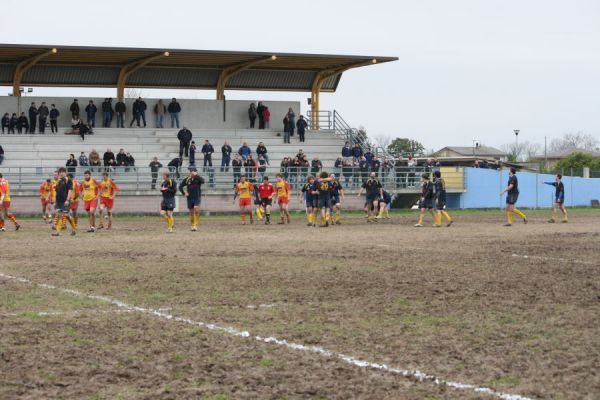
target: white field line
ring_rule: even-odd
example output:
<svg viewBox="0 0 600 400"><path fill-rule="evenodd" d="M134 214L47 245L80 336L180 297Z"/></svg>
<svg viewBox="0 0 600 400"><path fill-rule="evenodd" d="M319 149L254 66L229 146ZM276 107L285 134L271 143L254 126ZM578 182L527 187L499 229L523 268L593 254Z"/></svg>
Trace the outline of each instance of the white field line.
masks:
<svg viewBox="0 0 600 400"><path fill-rule="evenodd" d="M563 258L553 257L542 256L532 255L533 256L512 253L512 257L518 258L538 260L549 261L571 262L573 263L580 264L593 265L597 265L597 263L580 260Z"/></svg>
<svg viewBox="0 0 600 400"><path fill-rule="evenodd" d="M104 301L130 312L135 312L156 317L164 320L178 322L205 329L243 338L249 338L260 342L278 345L289 349L322 355L326 357L337 358L350 365L366 369L371 369L383 371L424 382L430 382L442 386L485 394L504 400L533 400L524 396L496 391L490 388L458 382L445 380L418 370L407 370L391 367L387 365L359 359L342 353L338 353L318 346L306 345L272 337L256 336L247 331L239 330L235 328L197 321L182 317L175 316L158 310L131 305L122 301L105 296L84 293L76 290L57 287L49 284L37 283L25 278L0 273L0 278L33 285L50 290L55 290L78 297Z"/></svg>
<svg viewBox="0 0 600 400"><path fill-rule="evenodd" d="M133 313L133 310L120 309L114 310L103 310L91 309L87 310L83 309L84 310L64 311L53 311L31 312L9 313L0 314L0 316L7 317L23 316L32 315L40 317L59 316L74 316L89 315L108 314L112 314Z"/></svg>

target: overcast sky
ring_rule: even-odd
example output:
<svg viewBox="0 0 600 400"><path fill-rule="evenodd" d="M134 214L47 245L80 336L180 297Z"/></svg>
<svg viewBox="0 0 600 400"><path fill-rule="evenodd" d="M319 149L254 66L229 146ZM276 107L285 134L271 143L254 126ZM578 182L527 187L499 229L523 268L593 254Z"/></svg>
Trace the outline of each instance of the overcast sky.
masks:
<svg viewBox="0 0 600 400"><path fill-rule="evenodd" d="M371 55L399 57L399 61L345 72L336 94L322 94L321 109L337 109L352 125L365 127L371 136L410 137L421 141L430 149L448 145L471 145L473 139L497 146L514 140L513 129L521 129L520 140L544 143L544 135L553 138L567 132L580 131L600 137L600 0L461 0L313 1L286 2L273 0L251 1L125 1L105 0L95 3L76 1L26 1L2 0L5 13L0 22L0 43L144 47ZM302 101L303 113L307 106L305 93L258 93L227 91L227 99L290 99ZM91 89L36 89L35 95L115 95L115 90ZM214 91L177 91L177 97L214 98ZM170 97L171 93L144 89L143 95Z"/></svg>

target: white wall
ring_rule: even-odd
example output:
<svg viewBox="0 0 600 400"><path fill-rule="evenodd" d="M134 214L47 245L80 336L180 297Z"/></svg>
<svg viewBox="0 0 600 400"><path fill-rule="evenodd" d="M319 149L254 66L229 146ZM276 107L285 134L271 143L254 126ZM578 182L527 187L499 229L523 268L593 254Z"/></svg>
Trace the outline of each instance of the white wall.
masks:
<svg viewBox="0 0 600 400"><path fill-rule="evenodd" d="M179 99L182 110L179 116L180 122L180 127L184 125L191 129L195 128L212 129L224 128L239 129L249 128L249 121L247 111L251 101L234 100L226 101L226 118L223 122L223 111L224 105L223 101L190 99ZM20 110L27 113L32 101L39 107L44 100L49 108L52 103L60 110L59 127L70 126L71 116L69 109L74 98L68 97L36 97L30 96L22 97L2 96L0 100L0 112L3 116L7 112L11 114L18 111L20 98ZM271 129L277 129L282 128L282 121L290 106L299 116L300 102L286 101L262 101L271 111ZM102 119L101 104L105 98L78 98L82 117L85 121L85 114L84 110L90 100L94 101L98 109L96 116L96 127L102 127ZM146 115L147 127L155 127L155 115L152 110L159 99L143 98L147 105ZM126 124L130 124L132 117L131 111L134 99L126 99L127 110L126 115ZM166 119L164 123L165 128L170 128L170 116L166 114ZM170 99L162 99L167 106L171 99ZM116 117L111 126L116 128ZM116 101L113 97L113 108Z"/></svg>

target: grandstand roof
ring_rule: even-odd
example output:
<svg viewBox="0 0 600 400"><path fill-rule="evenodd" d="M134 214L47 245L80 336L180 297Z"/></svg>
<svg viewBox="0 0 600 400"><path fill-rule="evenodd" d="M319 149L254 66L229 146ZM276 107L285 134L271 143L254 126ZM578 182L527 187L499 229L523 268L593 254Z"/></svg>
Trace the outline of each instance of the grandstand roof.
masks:
<svg viewBox="0 0 600 400"><path fill-rule="evenodd" d="M235 72L227 82L227 89L247 90L310 91L315 77L321 72L359 67L371 64L395 61L396 57L363 56L258 52L139 48L63 46L59 45L34 45L0 44L0 86L14 86L17 68L27 65L18 82L21 86L80 87L116 87L123 71L129 69L126 86L130 87L159 88L216 89L222 71ZM322 91L336 91L342 73L330 77L323 83Z"/></svg>

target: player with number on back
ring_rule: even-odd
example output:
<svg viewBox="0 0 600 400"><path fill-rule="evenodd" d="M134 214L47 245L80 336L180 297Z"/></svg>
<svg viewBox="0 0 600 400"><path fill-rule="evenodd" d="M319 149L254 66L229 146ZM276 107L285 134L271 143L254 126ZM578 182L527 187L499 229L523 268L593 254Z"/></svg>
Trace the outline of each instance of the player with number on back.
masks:
<svg viewBox="0 0 600 400"><path fill-rule="evenodd" d="M516 169L512 166L509 171L508 185L500 194L501 197L504 193L507 193L506 202L506 210L507 222L504 226L508 227L512 226L513 220L513 213L517 215L522 218L524 223L527 224L528 222L526 215L516 208L515 205L517 201L519 196L519 192L518 181L516 174Z"/></svg>
<svg viewBox="0 0 600 400"><path fill-rule="evenodd" d="M177 184L170 177L170 173L164 173L162 182L160 190L162 194L161 208L160 215L165 221L167 225L167 233L173 233L174 224L173 211L175 207L175 197L177 190Z"/></svg>
<svg viewBox="0 0 600 400"><path fill-rule="evenodd" d="M191 226L191 231L196 232L198 227L200 218L199 213L199 209L201 201L201 187L205 182L203 178L199 176L196 167L190 167L190 175L180 183L179 189L182 194L186 197Z"/></svg>
<svg viewBox="0 0 600 400"><path fill-rule="evenodd" d="M112 229L112 219L114 203L114 199L116 194L120 189L113 180L109 178L109 174L106 172L102 174L103 178L100 184L100 202L99 217L100 223L97 229L103 229L104 227L102 218L104 210L106 209L108 218L108 224L107 229Z"/></svg>

